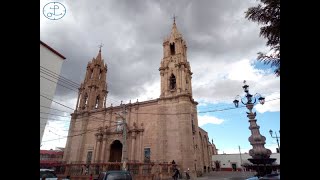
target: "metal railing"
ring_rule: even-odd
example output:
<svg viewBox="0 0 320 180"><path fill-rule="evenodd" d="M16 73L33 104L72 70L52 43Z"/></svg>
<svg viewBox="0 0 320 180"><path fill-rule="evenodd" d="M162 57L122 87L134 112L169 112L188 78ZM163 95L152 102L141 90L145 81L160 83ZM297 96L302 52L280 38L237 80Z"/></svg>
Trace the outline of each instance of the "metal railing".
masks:
<svg viewBox="0 0 320 180"><path fill-rule="evenodd" d="M100 172L108 171L113 170L121 170L122 166L122 162L115 162L95 163L87 164L83 162L73 162L69 164L63 164L57 167L55 167L57 176L58 175L61 177L69 176L73 179L72 177L88 177L92 174L94 176L98 176ZM139 178L146 179L171 179L172 177L174 166L178 166L166 163L154 163L152 162L148 163L144 163L129 161L127 164L127 168L135 179L141 179Z"/></svg>

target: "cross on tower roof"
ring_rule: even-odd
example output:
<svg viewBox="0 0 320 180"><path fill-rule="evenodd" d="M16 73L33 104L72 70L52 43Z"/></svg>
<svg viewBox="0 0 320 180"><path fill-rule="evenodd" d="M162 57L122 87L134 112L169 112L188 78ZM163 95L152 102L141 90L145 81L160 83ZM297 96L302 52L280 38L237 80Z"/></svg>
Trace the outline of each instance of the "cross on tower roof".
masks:
<svg viewBox="0 0 320 180"><path fill-rule="evenodd" d="M103 46L102 42L98 47L100 48L99 50L101 53L101 47L103 47Z"/></svg>
<svg viewBox="0 0 320 180"><path fill-rule="evenodd" d="M175 20L177 16L178 17L177 15L176 17L174 13L173 18L175 24Z"/></svg>

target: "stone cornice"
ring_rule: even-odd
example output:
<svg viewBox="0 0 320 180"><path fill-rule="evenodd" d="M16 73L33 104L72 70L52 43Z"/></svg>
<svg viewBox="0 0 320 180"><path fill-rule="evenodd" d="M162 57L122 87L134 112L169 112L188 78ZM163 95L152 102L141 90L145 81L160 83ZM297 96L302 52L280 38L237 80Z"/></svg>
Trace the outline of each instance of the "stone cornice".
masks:
<svg viewBox="0 0 320 180"><path fill-rule="evenodd" d="M188 97L193 104L198 105L198 102L194 101L194 100L191 95L192 94L177 94L179 95L164 97L160 97L159 100L167 100L176 99L182 97Z"/></svg>
<svg viewBox="0 0 320 180"><path fill-rule="evenodd" d="M104 134L108 135L112 135L121 134L124 133L122 131L116 132L111 132L109 131Z"/></svg>
<svg viewBox="0 0 320 180"><path fill-rule="evenodd" d="M140 129L136 128L137 129L132 129L127 132L129 133L136 132L140 133L138 132L144 132L144 129Z"/></svg>

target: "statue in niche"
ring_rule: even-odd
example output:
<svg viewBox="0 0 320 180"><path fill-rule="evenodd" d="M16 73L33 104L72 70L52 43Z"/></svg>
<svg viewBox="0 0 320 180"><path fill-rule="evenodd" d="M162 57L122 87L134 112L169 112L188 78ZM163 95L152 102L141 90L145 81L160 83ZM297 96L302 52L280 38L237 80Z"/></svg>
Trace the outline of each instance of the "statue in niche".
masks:
<svg viewBox="0 0 320 180"><path fill-rule="evenodd" d="M176 88L176 79L174 75L172 74L170 78L170 89L172 90Z"/></svg>

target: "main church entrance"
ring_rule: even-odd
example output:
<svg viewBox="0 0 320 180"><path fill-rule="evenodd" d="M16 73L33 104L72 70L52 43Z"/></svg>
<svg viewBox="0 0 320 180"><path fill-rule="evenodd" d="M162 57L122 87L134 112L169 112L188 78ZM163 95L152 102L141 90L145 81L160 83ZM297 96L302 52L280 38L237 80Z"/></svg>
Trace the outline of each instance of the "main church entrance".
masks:
<svg viewBox="0 0 320 180"><path fill-rule="evenodd" d="M122 144L119 140L115 140L111 145L110 152L110 157L109 162L121 162L122 156L122 146L123 148ZM116 164L109 166L108 170L120 170L120 165Z"/></svg>

